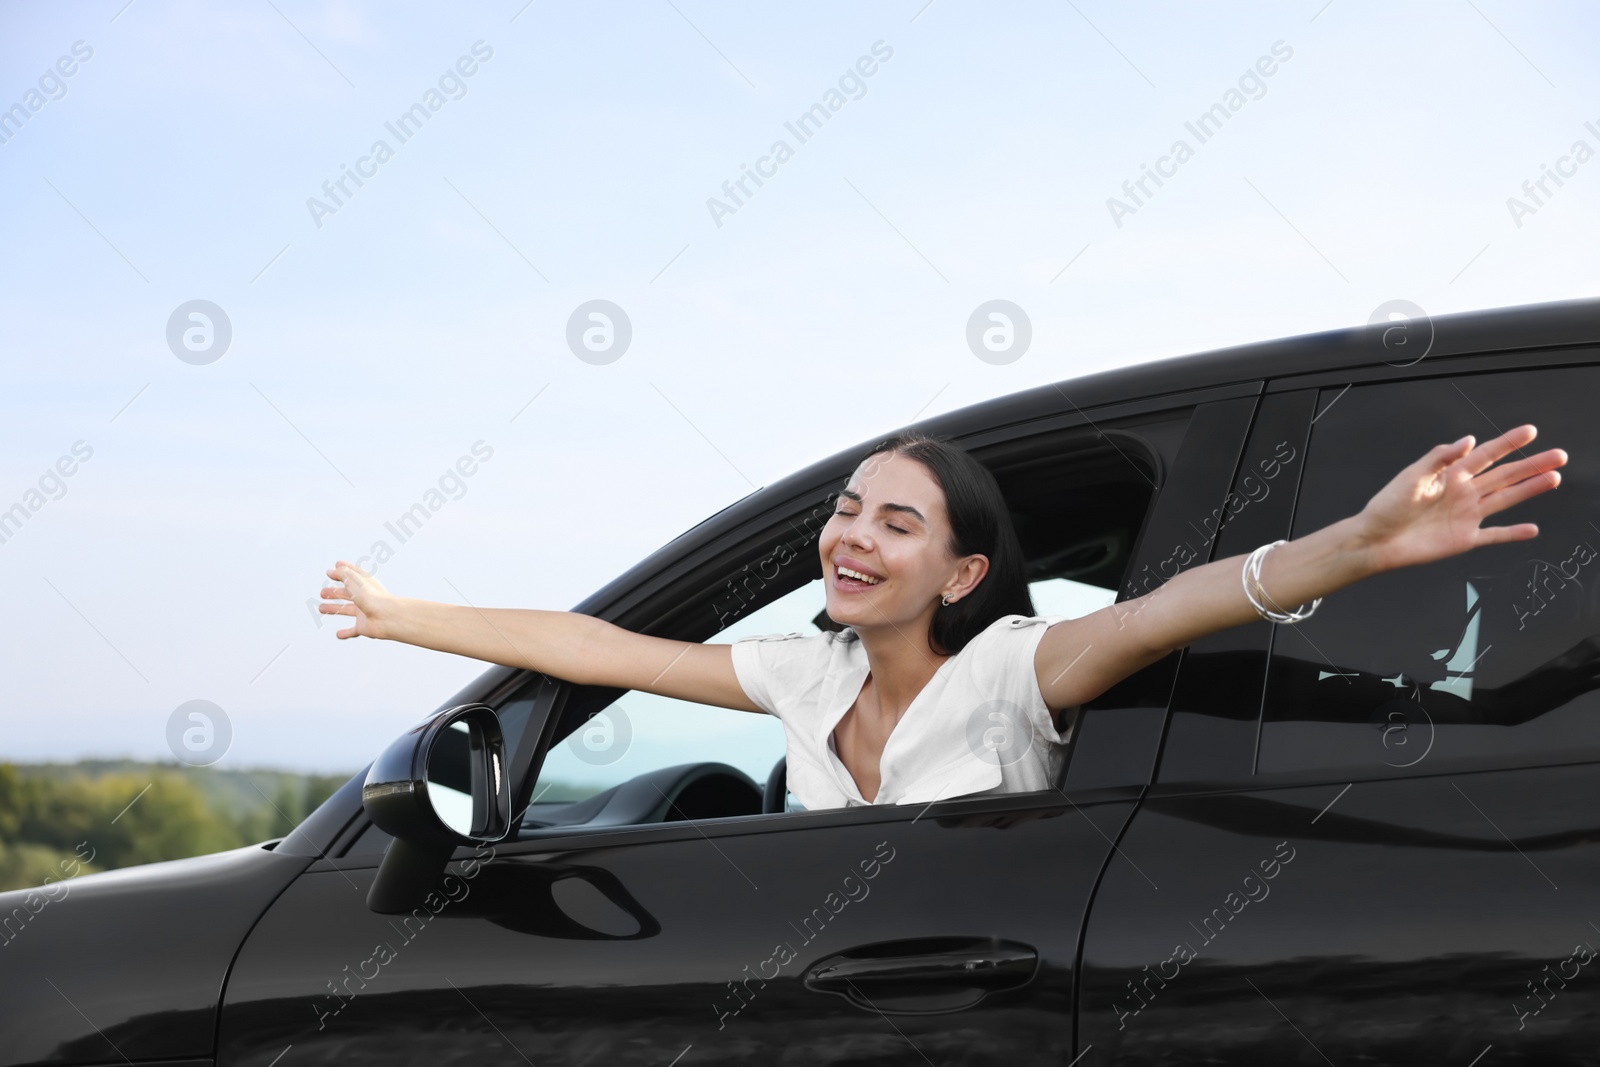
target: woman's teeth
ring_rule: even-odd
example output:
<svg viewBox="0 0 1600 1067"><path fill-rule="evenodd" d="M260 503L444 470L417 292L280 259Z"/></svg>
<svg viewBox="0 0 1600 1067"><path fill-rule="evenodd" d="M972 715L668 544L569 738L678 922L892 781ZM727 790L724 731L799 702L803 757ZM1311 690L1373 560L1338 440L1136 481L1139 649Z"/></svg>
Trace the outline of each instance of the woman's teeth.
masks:
<svg viewBox="0 0 1600 1067"><path fill-rule="evenodd" d="M871 577L860 572L854 571L848 568L840 567L836 571L841 576L849 578L872 585L880 584L882 579Z"/></svg>

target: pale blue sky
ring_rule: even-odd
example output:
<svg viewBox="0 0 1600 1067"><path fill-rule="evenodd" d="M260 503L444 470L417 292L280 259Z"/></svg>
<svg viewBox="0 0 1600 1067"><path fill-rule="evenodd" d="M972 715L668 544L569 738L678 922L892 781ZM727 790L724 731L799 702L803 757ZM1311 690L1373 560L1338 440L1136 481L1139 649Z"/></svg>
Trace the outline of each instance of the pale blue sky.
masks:
<svg viewBox="0 0 1600 1067"><path fill-rule="evenodd" d="M479 663L395 644L336 640L306 609L334 559L359 556L478 442L493 453L378 576L400 594L497 606L566 608L708 514L811 461L927 414L1114 366L1359 323L1386 300L1408 299L1435 313L1600 294L1596 246L1600 161L1585 162L1519 227L1506 202L1581 139L1600 149L1595 7L1574 2L1160 4L723 4L706 2L422 4L18 2L0 4L0 108L39 103L0 146L0 510L20 503L76 441L93 452L0 548L0 758L166 757L166 718L185 700L209 699L227 711L236 736L223 765L354 768L481 669ZM1006 366L978 360L964 341L968 315L992 298L1017 302L1032 319L1032 347ZM629 350L604 366L578 360L565 343L569 315L593 298L620 304L634 327ZM221 359L195 366L167 347L167 319L191 299L220 305L234 333ZM805 144L785 130L877 45L891 53ZM385 129L480 43L491 52L404 144ZM1134 213L1115 221L1106 202L1183 137L1195 151ZM794 153L719 226L706 203L782 138ZM319 227L306 203L382 138L394 151ZM1185 130L1278 44L1283 58L1205 144ZM93 54L57 83L48 72L78 43Z"/></svg>

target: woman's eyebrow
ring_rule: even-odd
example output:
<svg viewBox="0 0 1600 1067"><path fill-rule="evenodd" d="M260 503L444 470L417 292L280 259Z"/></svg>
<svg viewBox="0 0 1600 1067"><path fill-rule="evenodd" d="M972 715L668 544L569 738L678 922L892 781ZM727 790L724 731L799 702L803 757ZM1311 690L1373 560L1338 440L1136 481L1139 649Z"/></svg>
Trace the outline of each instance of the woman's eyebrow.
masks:
<svg viewBox="0 0 1600 1067"><path fill-rule="evenodd" d="M912 515L926 526L927 521L924 515L913 506L894 503L879 503L878 508L879 512L886 511L897 512ZM855 491L848 489L843 489L839 495L852 500L859 504L863 502L862 497Z"/></svg>

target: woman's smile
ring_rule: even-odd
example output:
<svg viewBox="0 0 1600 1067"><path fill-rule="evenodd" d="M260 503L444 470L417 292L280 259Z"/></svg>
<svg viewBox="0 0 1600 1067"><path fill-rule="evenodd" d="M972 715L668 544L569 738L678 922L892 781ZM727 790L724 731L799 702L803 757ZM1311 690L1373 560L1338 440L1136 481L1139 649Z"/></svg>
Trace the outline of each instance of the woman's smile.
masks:
<svg viewBox="0 0 1600 1067"><path fill-rule="evenodd" d="M837 557L834 562L834 587L842 592L862 592L876 587L884 583L887 579L862 565L857 561L848 557Z"/></svg>

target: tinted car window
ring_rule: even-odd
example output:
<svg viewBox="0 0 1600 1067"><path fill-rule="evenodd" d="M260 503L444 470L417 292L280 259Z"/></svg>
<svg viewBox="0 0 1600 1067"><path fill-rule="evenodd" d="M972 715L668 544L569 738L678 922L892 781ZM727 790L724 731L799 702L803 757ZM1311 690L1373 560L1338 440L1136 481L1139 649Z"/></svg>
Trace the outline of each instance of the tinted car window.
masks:
<svg viewBox="0 0 1600 1067"><path fill-rule="evenodd" d="M1535 423L1540 434L1523 455L1558 446L1570 455L1559 487L1486 518L1484 527L1534 522L1541 532L1533 540L1482 547L1435 563L1375 575L1327 597L1313 616L1297 625L1275 627L1257 756L1257 772L1395 767L1428 770L1463 761L1526 764L1600 756L1600 640L1600 507L1596 507L1596 459L1600 454L1600 422L1594 417L1600 367L1580 366L1363 385L1322 391L1291 535L1297 537L1356 512L1393 476L1432 447L1472 433L1480 443L1522 423Z"/></svg>

